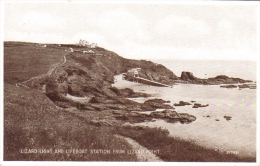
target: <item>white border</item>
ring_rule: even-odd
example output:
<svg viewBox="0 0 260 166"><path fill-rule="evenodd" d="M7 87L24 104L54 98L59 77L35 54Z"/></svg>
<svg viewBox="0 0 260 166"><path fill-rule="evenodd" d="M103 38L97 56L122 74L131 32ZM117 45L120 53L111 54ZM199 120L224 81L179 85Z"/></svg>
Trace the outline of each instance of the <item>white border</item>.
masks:
<svg viewBox="0 0 260 166"><path fill-rule="evenodd" d="M208 2L202 1L144 1L146 0L140 1L100 1L102 0L96 1L85 1L67 0L40 1L36 2L31 0L15 1L0 0L1 2L0 6L1 12L1 45L0 43L1 58L0 58L2 65L4 60L3 54L4 28L4 4L9 2L14 3L28 3L26 2L35 3L84 3L116 3L120 4L124 3L131 4L137 3L142 4L148 4L146 3L152 4L156 3L167 4L195 5L254 5L258 6L257 23L257 37L258 35L257 41L258 45L257 52L260 56L259 47L260 44L259 39L260 34L259 32L260 6L260 2L244 1L206 1ZM145 163L137 162L66 162L62 162L34 161L36 162L28 161L3 161L3 121L4 123L3 114L3 104L1 104L0 115L0 158L0 166L5 165L3 166L29 165L27 166L52 165L66 166L73 165L91 165L95 166L103 164L110 165L120 165L124 164L131 165L141 165ZM179 166L188 165L210 165L214 166L217 165L226 166L234 165L239 166L250 165L254 166L256 165L260 165L259 145L259 128L260 130L259 123L260 119L259 106L259 83L260 79L259 74L259 69L260 59L258 56L257 65L257 87L258 85L257 92L257 102L256 106L257 116L256 138L257 142L257 163L237 163L213 162L215 163L207 162L168 162L160 163L160 165L181 165ZM0 86L0 99L2 103L4 102L3 97L4 90L3 87L4 86L3 81L3 64L0 72L1 79ZM156 165L159 163L153 162L146 163L145 164L152 165Z"/></svg>

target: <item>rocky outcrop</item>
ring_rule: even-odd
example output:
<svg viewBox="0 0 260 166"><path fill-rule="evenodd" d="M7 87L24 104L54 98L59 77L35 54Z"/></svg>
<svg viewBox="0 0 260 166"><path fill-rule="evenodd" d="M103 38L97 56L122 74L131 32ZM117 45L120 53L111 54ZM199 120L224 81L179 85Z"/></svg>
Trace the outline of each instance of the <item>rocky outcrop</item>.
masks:
<svg viewBox="0 0 260 166"><path fill-rule="evenodd" d="M208 78L207 80L209 84L226 84L239 83L243 83L250 82L250 80L245 80L240 78L236 78L225 76L227 75L221 75L217 76L213 78Z"/></svg>
<svg viewBox="0 0 260 166"><path fill-rule="evenodd" d="M224 88L238 88L236 87L238 86L234 85L230 84L232 85L222 85L219 87Z"/></svg>
<svg viewBox="0 0 260 166"><path fill-rule="evenodd" d="M108 88L111 90L119 96L122 97L131 98L146 97L150 97L151 95L144 93L138 92L134 92L132 89L128 88L122 89L118 89L114 87L110 87L112 88Z"/></svg>
<svg viewBox="0 0 260 166"><path fill-rule="evenodd" d="M177 113L177 112L172 110L166 109L167 110L160 111L156 111L152 112L149 114L143 114L135 112L127 113L115 116L117 120L118 119L123 120L132 123L134 123L147 121L151 121L154 119L152 118L159 119L163 119L168 122L171 123L179 122L184 123L188 123L192 122L196 120L196 118L195 116L184 113Z"/></svg>
<svg viewBox="0 0 260 166"><path fill-rule="evenodd" d="M144 111L153 111L157 109L172 109L174 108L170 105L166 103L169 103L169 101L167 101L160 99L151 99L146 101L141 105L141 109Z"/></svg>
<svg viewBox="0 0 260 166"><path fill-rule="evenodd" d="M195 103L194 104L192 108L206 107L210 105L206 104L203 104Z"/></svg>
<svg viewBox="0 0 260 166"><path fill-rule="evenodd" d="M240 83L253 82L250 80L246 80L239 78L227 77L229 76L223 75L219 75L215 77L204 79L198 78L194 76L191 72L183 71L181 75L180 80L186 82L196 84L214 85L219 84L229 84ZM229 88L228 86L227 88Z"/></svg>
<svg viewBox="0 0 260 166"><path fill-rule="evenodd" d="M251 87L247 84L241 84L243 85L238 85L239 88L249 88Z"/></svg>
<svg viewBox="0 0 260 166"><path fill-rule="evenodd" d="M191 105L189 102L179 101L179 103L175 103L174 106L180 106Z"/></svg>
<svg viewBox="0 0 260 166"><path fill-rule="evenodd" d="M181 80L188 81L194 80L198 80L199 79L192 74L194 73L183 71L181 75Z"/></svg>
<svg viewBox="0 0 260 166"><path fill-rule="evenodd" d="M224 118L228 121L232 119L232 117L230 116L224 116Z"/></svg>

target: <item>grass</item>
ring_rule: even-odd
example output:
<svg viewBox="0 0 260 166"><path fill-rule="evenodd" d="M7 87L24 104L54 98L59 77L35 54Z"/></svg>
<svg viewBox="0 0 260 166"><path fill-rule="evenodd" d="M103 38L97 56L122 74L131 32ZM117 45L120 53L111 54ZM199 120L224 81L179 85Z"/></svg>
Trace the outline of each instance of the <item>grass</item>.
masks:
<svg viewBox="0 0 260 166"><path fill-rule="evenodd" d="M56 149L63 149L64 151L67 149L106 149L110 150L117 149L123 149L127 150L132 148L128 143L121 139L114 137L111 131L111 128L101 127L96 127L88 124L76 117L60 109L57 109L51 101L47 97L36 90L30 90L22 88L18 88L13 85L5 84L4 99L4 160L7 161L136 161L136 155L114 154L90 154L90 151L84 154L62 153L47 153L27 154L21 153L21 150L26 149L52 149L53 151Z"/></svg>
<svg viewBox="0 0 260 166"><path fill-rule="evenodd" d="M169 131L164 129L158 128L153 128L134 126L135 127L129 126L124 127L126 128L118 128L113 131L117 134L132 138L145 147L149 149L160 150L160 152L158 155L161 159L165 161L188 162L256 162L256 157L243 157L241 158L238 156L230 154L219 153L213 149L209 149L201 146L192 142L189 142L182 139L176 138L169 136Z"/></svg>
<svg viewBox="0 0 260 166"><path fill-rule="evenodd" d="M47 73L50 68L63 60L63 56L68 52L63 51L67 48L49 47L44 48L42 47L37 47L36 43L9 42L8 42L4 42L4 82L12 84L24 81L36 76L42 75Z"/></svg>

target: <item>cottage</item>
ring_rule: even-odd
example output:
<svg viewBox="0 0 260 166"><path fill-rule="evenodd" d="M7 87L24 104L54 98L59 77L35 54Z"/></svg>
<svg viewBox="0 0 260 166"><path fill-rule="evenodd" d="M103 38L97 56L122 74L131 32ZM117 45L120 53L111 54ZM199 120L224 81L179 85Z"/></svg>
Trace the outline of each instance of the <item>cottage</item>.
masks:
<svg viewBox="0 0 260 166"><path fill-rule="evenodd" d="M139 77L139 71L141 71L141 68L135 68L128 70L128 71L126 75L129 77Z"/></svg>

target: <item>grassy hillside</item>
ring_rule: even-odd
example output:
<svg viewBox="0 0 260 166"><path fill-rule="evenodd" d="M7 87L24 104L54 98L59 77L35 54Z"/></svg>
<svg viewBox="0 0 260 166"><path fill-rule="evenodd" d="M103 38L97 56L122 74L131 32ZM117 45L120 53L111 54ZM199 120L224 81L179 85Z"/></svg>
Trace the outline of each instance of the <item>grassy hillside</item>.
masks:
<svg viewBox="0 0 260 166"><path fill-rule="evenodd" d="M42 153L32 154L27 154L21 153L21 150L28 149L53 149L53 152L56 149L112 149L131 149L131 147L124 141L113 136L110 128L102 127L102 128L87 124L82 120L60 109L57 109L55 105L43 94L36 90L30 90L19 87L19 88L9 84L5 84L4 97L4 160L9 161L19 160L34 161L42 160L53 161L59 160L66 161L136 161L135 155L106 154L98 155L88 153L86 154L60 153L52 153L46 154Z"/></svg>
<svg viewBox="0 0 260 166"><path fill-rule="evenodd" d="M4 82L13 84L27 80L31 78L39 75L46 74L51 67L60 62L61 62L63 57L66 53L65 51L66 47L55 47L52 45L47 45L47 47L40 47L36 45L39 45L35 43L13 42L5 42L4 45Z"/></svg>

